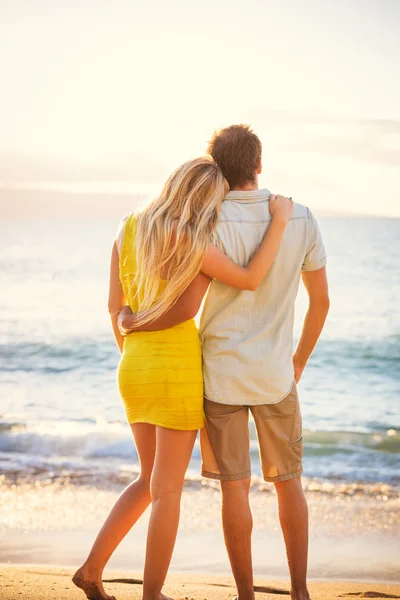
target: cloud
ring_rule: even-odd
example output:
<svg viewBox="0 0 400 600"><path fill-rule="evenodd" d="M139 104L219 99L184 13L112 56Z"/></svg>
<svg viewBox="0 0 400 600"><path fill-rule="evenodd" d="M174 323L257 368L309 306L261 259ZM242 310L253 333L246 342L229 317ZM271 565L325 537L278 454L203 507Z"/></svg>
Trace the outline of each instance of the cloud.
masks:
<svg viewBox="0 0 400 600"><path fill-rule="evenodd" d="M333 156L348 157L369 163L387 166L400 166L400 145L397 140L400 133L400 119L383 119L349 118L321 115L304 112L294 113L286 111L259 111L255 110L254 117L267 122L268 126L293 126L293 142L289 142L289 149L296 152L301 151L311 152ZM296 126L302 127L302 135L297 135ZM307 126L311 126L308 134ZM317 132L320 127L321 133Z"/></svg>
<svg viewBox="0 0 400 600"><path fill-rule="evenodd" d="M250 114L251 118L257 120L266 122L273 125L275 124L322 125L360 125L371 126L379 128L386 132L400 132L400 119L382 119L342 117L330 115L325 115L314 112L303 111L299 112L275 109L267 109L253 108Z"/></svg>
<svg viewBox="0 0 400 600"><path fill-rule="evenodd" d="M3 152L0 156L0 181L7 185L48 181L67 182L114 181L124 181L138 183L151 184L159 181L165 174L165 168L160 161L149 157L136 155L118 162L114 160L108 161L83 161L24 154L15 152Z"/></svg>
<svg viewBox="0 0 400 600"><path fill-rule="evenodd" d="M379 126L371 125L364 125L363 130L353 137L332 135L322 135L304 143L293 145L291 149L310 152L326 154L326 155L351 158L369 163L391 167L400 166L400 148L391 148L385 147L385 140L397 132L390 128L385 129L381 123Z"/></svg>

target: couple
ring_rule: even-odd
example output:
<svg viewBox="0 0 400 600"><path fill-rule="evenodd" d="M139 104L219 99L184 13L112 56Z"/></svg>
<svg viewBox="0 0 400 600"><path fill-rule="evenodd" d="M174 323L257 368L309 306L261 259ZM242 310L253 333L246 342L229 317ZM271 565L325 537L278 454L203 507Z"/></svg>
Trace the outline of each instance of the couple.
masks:
<svg viewBox="0 0 400 600"><path fill-rule="evenodd" d="M287 551L293 600L309 600L306 582L308 543L308 512L300 478L302 471L302 424L296 385L319 338L329 307L325 253L318 226L309 209L257 186L261 167L261 141L248 126L234 125L215 133L208 147L209 157L192 160L179 167L167 181L159 197L137 215L131 215L122 222L112 250L109 305L115 337L122 355L118 370L118 384L140 460L140 475L121 495L104 524L84 565L75 573L74 582L93 600L110 600L102 585L102 573L114 550L151 503L152 507L148 531L142 600L168 600L162 591L174 547L179 521L181 493L198 428L201 432L202 475L221 481L223 526L225 541L240 600L254 600L251 548L252 517L249 505L250 471L248 418L251 411L256 425L264 479L275 484L279 506L279 516ZM301 276L309 296L309 306L296 352L292 353L294 304ZM193 320L208 289L199 334Z"/></svg>

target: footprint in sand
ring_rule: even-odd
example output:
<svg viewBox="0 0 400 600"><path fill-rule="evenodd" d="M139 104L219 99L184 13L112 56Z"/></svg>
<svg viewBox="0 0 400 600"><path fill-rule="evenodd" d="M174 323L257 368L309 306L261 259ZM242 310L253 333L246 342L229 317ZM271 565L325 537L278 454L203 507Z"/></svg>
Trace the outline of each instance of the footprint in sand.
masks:
<svg viewBox="0 0 400 600"><path fill-rule="evenodd" d="M400 598L400 596L394 595L378 592L370 591L366 591L368 592L356 592L344 594L340 595L339 597L357 596L361 598L384 598L395 599Z"/></svg>
<svg viewBox="0 0 400 600"><path fill-rule="evenodd" d="M290 595L290 591L285 590L278 588L263 586L256 586L258 585L254 586L254 591L272 594L283 595Z"/></svg>

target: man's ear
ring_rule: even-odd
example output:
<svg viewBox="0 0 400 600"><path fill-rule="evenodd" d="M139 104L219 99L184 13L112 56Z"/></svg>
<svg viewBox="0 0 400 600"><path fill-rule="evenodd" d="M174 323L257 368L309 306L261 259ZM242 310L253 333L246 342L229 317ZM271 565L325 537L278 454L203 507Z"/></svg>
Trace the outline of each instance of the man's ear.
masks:
<svg viewBox="0 0 400 600"><path fill-rule="evenodd" d="M257 173L260 174L262 173L262 160L260 159Z"/></svg>

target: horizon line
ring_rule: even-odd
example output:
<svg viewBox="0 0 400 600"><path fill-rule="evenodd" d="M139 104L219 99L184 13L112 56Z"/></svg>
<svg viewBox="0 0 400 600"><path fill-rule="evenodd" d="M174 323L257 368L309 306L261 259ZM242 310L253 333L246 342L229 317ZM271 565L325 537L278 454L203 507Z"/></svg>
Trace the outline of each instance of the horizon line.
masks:
<svg viewBox="0 0 400 600"><path fill-rule="evenodd" d="M0 181L0 194L13 193L42 193L46 196L59 195L91 198L96 196L107 197L113 196L123 199L133 198L139 201L150 195L160 189L160 184L134 184L130 182L100 182L78 182L70 184L60 184L53 182L34 183L32 182L12 184L7 184ZM337 210L314 205L311 202L309 205L317 216L329 218L341 217L354 218L383 219L400 219L400 215L384 213L371 213ZM263 189L262 185L259 189Z"/></svg>

